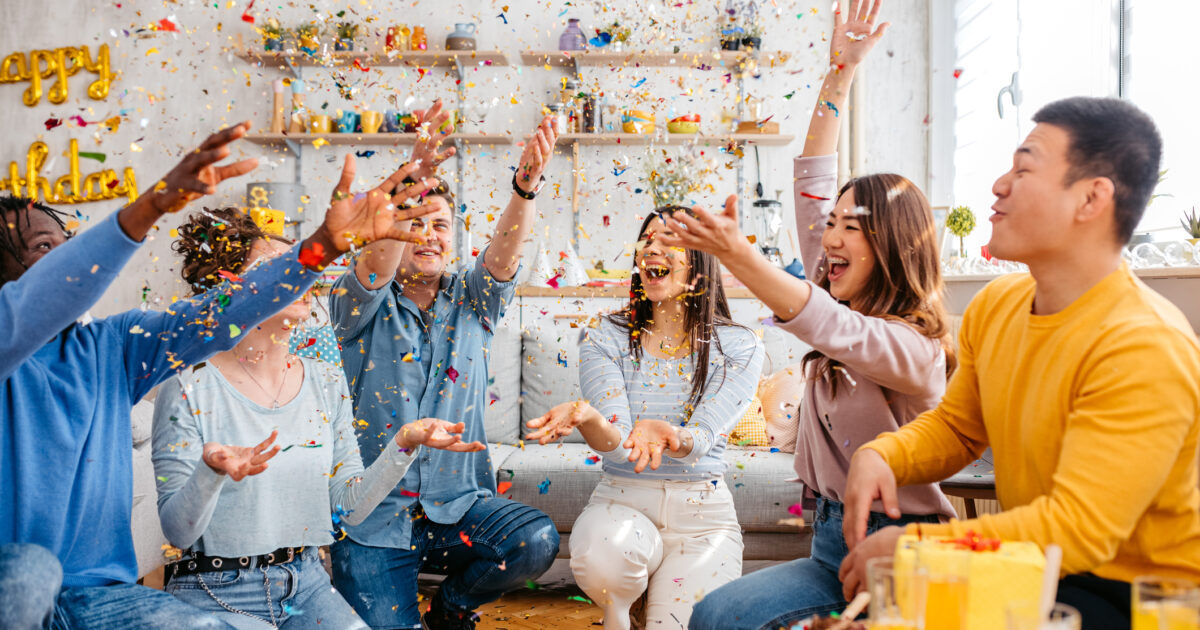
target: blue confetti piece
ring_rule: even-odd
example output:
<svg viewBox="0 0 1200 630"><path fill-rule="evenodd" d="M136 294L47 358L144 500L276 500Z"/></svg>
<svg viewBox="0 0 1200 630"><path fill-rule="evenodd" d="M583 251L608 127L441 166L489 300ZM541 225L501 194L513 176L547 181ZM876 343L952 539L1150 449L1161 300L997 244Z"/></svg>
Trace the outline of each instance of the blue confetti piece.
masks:
<svg viewBox="0 0 1200 630"><path fill-rule="evenodd" d="M643 189L639 188L635 188L634 192L636 193L634 194L641 194L643 191Z"/></svg>
<svg viewBox="0 0 1200 630"><path fill-rule="evenodd" d="M772 453L776 453L780 452L780 449L776 447L771 447L768 451Z"/></svg>
<svg viewBox="0 0 1200 630"><path fill-rule="evenodd" d="M563 352L560 351L557 356L557 363L564 367L568 367L568 363L565 356Z"/></svg>
<svg viewBox="0 0 1200 630"><path fill-rule="evenodd" d="M304 614L304 611L295 607L294 607L287 603L283 603L282 608L284 613L290 616L300 616Z"/></svg>
<svg viewBox="0 0 1200 630"><path fill-rule="evenodd" d="M460 204L459 209L460 213L465 213L467 210L467 206L464 202L463 204Z"/></svg>
<svg viewBox="0 0 1200 630"><path fill-rule="evenodd" d="M376 273L373 273L369 274L369 283L373 284L375 283L377 278L377 274Z"/></svg>
<svg viewBox="0 0 1200 630"><path fill-rule="evenodd" d="M615 167L612 171L614 176L621 176L629 167Z"/></svg>
<svg viewBox="0 0 1200 630"><path fill-rule="evenodd" d="M829 109L834 113L835 117L839 117L839 111L835 105L831 102L827 101L821 101L821 104L825 105Z"/></svg>
<svg viewBox="0 0 1200 630"><path fill-rule="evenodd" d="M540 482L537 486L540 494L548 494L549 488L551 484L551 480L547 477L544 481Z"/></svg>
<svg viewBox="0 0 1200 630"><path fill-rule="evenodd" d="M503 22L506 26L508 24L507 19L504 13L503 12L496 16L503 20Z"/></svg>
<svg viewBox="0 0 1200 630"><path fill-rule="evenodd" d="M567 13L569 9L564 8L558 15L558 17L561 17Z"/></svg>
<svg viewBox="0 0 1200 630"><path fill-rule="evenodd" d="M643 78L639 80L630 87L634 88L638 88L645 83L647 79Z"/></svg>
<svg viewBox="0 0 1200 630"><path fill-rule="evenodd" d="M356 157L365 158L369 158L373 156L376 152L373 150L356 151Z"/></svg>

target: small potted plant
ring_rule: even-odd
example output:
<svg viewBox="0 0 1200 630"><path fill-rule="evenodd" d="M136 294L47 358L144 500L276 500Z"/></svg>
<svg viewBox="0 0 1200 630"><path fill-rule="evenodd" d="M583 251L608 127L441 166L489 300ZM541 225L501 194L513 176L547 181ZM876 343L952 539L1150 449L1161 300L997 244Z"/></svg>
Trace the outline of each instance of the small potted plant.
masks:
<svg viewBox="0 0 1200 630"><path fill-rule="evenodd" d="M1197 214L1194 206L1189 214L1185 211L1181 220L1181 224L1184 229L1189 235L1189 241L1193 246L1200 242L1200 218Z"/></svg>
<svg viewBox="0 0 1200 630"><path fill-rule="evenodd" d="M272 17L268 19L260 31L263 41L264 51L281 51L283 47L284 30L276 19Z"/></svg>
<svg viewBox="0 0 1200 630"><path fill-rule="evenodd" d="M957 237L960 242L959 256L966 258L964 242L965 237L971 233L976 226L976 220L974 215L968 206L959 206L952 209L948 215L946 221L946 226L950 233Z"/></svg>
<svg viewBox="0 0 1200 630"><path fill-rule="evenodd" d="M335 50L340 51L353 51L355 47L355 39L359 33L360 25L349 22L341 22L336 27L338 38L335 43Z"/></svg>
<svg viewBox="0 0 1200 630"><path fill-rule="evenodd" d="M314 22L309 22L296 27L295 32L298 45L301 50L311 55L318 53L320 46L319 37L319 26Z"/></svg>
<svg viewBox="0 0 1200 630"><path fill-rule="evenodd" d="M763 29L761 24L756 21L746 24L741 42L741 48L744 50L760 50L762 41Z"/></svg>
<svg viewBox="0 0 1200 630"><path fill-rule="evenodd" d="M589 41L589 45L596 48L600 48L611 45L611 49L615 52L622 52L624 44L628 41L631 34L631 29L621 25L618 21L614 20L612 24L602 29L597 29L597 37L593 38Z"/></svg>

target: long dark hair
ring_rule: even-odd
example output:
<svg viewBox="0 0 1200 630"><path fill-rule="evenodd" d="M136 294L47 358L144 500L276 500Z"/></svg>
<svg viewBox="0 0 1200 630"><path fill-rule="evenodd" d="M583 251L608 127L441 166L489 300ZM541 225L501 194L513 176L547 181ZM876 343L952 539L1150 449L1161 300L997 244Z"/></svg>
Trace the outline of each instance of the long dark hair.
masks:
<svg viewBox="0 0 1200 630"><path fill-rule="evenodd" d="M946 355L947 376L955 370L956 361L943 298L944 289L935 226L929 203L917 186L902 176L883 172L856 178L844 185L838 193L839 200L848 190L853 190L856 205L867 210L858 215L859 225L875 257L876 265L862 292L864 298L858 310L865 315L904 321L927 337L939 341ZM803 358L803 367L815 366L809 377L829 379L832 394L836 396L838 380L833 373L841 364L814 349ZM829 291L828 266L823 257L813 279L823 290Z"/></svg>
<svg viewBox="0 0 1200 630"><path fill-rule="evenodd" d="M689 402L689 414L699 403L703 395L709 373L710 348L713 344L723 353L716 327L721 326L743 327L733 321L723 286L719 264L716 257L702 251L689 249L687 253L689 268L688 284L691 288L682 298L684 302L684 322L693 363L692 390ZM625 308L606 317L611 322L629 331L629 350L635 361L642 358L641 334L653 325L653 304L646 297L637 268L637 260L635 254L634 271L631 275L630 301ZM690 209L676 205L666 205L658 208L648 215L640 227L637 240L643 240L649 225L656 217L664 221L673 212L692 213Z"/></svg>

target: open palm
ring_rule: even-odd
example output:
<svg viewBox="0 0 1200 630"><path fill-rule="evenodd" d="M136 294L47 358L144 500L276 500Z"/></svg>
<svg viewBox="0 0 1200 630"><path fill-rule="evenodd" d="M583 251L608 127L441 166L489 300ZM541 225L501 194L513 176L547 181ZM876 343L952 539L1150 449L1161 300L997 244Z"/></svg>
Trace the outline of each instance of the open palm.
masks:
<svg viewBox="0 0 1200 630"><path fill-rule="evenodd" d="M326 213L324 224L339 251L347 251L353 246L357 247L380 239L391 239L419 243L425 241L421 235L410 231L407 222L414 218L431 214L439 209L438 204L426 203L411 208L403 207L406 203L421 196L436 184L430 180L413 185L406 185L403 180L417 170L418 165L411 163L406 164L392 174L378 186L361 195L353 195L350 190L357 169L354 154L347 154L341 177L333 193L330 207Z"/></svg>
<svg viewBox="0 0 1200 630"><path fill-rule="evenodd" d="M216 163L230 155L229 145L246 134L251 124L244 122L211 135L195 150L189 153L150 190L146 193L151 203L159 212L168 213L179 211L189 203L205 195L214 194L218 184L227 179L248 173L257 166L257 160L252 158L217 167Z"/></svg>
<svg viewBox="0 0 1200 630"><path fill-rule="evenodd" d="M890 25L886 22L876 27L875 22L879 12L882 0L846 0L844 10L841 5L834 15L834 31L831 40L830 56L831 64L838 66L852 64L856 65L862 62Z"/></svg>
<svg viewBox="0 0 1200 630"><path fill-rule="evenodd" d="M664 451L678 451L681 445L679 438L674 426L667 422L660 420L647 419L638 421L634 426L629 437L624 444L625 448L630 449L628 460L635 463L634 471L638 473L642 472L648 464L652 470L657 470L661 464L662 455Z"/></svg>
<svg viewBox="0 0 1200 630"><path fill-rule="evenodd" d="M404 425L397 434L396 439L397 444L403 448L410 448L417 445L424 445L432 448L457 452L472 452L484 450L485 445L477 441L468 443L462 442L462 434L465 428L465 424L461 422L456 424L436 418L425 418Z"/></svg>
<svg viewBox="0 0 1200 630"><path fill-rule="evenodd" d="M219 474L227 474L235 481L239 481L246 477L259 474L267 468L267 461L276 455L280 450L279 445L270 448L279 433L274 430L267 439L253 447L221 444L217 442L204 443L202 458L207 465Z"/></svg>
<svg viewBox="0 0 1200 630"><path fill-rule="evenodd" d="M737 197L732 195L727 198L724 210L720 213L711 213L695 206L690 214L682 211L673 212L667 224L670 231L657 237L664 244L671 247L681 247L705 252L721 258L727 257L746 245L748 241L738 228Z"/></svg>
<svg viewBox="0 0 1200 630"><path fill-rule="evenodd" d="M593 409L587 402L579 400L562 403L554 407L547 413L526 423L528 427L536 430L527 434L525 440L536 440L543 445L571 434L578 426L584 422Z"/></svg>

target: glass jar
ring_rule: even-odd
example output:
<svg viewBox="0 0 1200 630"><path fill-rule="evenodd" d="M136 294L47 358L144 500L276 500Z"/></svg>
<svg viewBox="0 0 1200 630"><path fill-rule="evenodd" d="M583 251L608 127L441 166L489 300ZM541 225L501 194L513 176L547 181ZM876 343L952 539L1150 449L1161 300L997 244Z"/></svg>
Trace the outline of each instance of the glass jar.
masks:
<svg viewBox="0 0 1200 630"><path fill-rule="evenodd" d="M564 105L558 103L546 104L546 108L553 118L557 134L570 133L569 124L569 118Z"/></svg>

